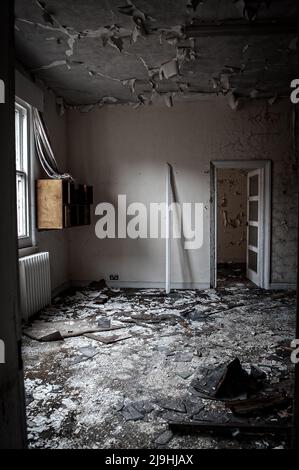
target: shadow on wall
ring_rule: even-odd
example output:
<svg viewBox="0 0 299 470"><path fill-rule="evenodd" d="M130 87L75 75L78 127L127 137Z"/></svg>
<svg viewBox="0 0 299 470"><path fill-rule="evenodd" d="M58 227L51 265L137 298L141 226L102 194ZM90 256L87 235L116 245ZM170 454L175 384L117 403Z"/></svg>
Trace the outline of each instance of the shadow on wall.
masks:
<svg viewBox="0 0 299 470"><path fill-rule="evenodd" d="M191 264L189 251L184 248L184 238L182 237L177 240L178 249L181 269L182 269L182 278L186 281L193 282ZM170 177L171 189L173 198L173 202L176 203L181 204L178 193L173 167L170 164Z"/></svg>

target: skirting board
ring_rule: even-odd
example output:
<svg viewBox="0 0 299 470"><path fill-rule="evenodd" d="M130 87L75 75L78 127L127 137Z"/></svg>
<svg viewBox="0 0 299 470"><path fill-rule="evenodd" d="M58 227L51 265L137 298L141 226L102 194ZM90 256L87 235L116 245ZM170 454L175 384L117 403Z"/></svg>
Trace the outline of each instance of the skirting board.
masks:
<svg viewBox="0 0 299 470"><path fill-rule="evenodd" d="M269 289L272 290L296 290L296 284L294 283L271 283Z"/></svg>
<svg viewBox="0 0 299 470"><path fill-rule="evenodd" d="M146 289L165 289L165 283L159 282L145 282L137 281L133 282L119 281L111 281L107 282L108 287L117 288L123 288ZM86 287L93 281L70 281L56 288L52 292L52 299L58 296L70 287ZM170 284L172 289L188 289L203 290L210 289L210 284L206 283L194 283L190 282L182 283L174 283ZM271 283L268 290L296 290L296 284L290 283Z"/></svg>
<svg viewBox="0 0 299 470"><path fill-rule="evenodd" d="M165 289L165 282L157 282L127 281L106 281L108 286L112 288L123 288L146 289ZM171 282L171 289L194 289L199 290L210 289L210 283L183 282ZM92 281L72 281L71 285L75 287L85 287L89 285Z"/></svg>

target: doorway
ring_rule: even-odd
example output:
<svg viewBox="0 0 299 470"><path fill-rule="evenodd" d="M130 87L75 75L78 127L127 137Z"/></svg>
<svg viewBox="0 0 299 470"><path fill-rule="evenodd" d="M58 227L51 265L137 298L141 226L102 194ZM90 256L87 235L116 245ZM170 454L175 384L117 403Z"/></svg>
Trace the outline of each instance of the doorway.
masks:
<svg viewBox="0 0 299 470"><path fill-rule="evenodd" d="M271 161L213 161L211 167L211 287L216 287L224 278L229 279L235 284L240 277L245 278L257 286L262 288L269 289L270 283L270 262L271 192Z"/></svg>

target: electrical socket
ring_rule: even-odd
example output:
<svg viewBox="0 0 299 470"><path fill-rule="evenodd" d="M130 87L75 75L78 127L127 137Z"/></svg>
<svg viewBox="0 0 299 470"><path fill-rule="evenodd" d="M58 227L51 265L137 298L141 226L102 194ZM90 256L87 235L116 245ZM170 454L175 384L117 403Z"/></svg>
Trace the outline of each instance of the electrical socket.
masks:
<svg viewBox="0 0 299 470"><path fill-rule="evenodd" d="M110 281L118 281L119 279L119 275L117 274L111 274L110 277Z"/></svg>

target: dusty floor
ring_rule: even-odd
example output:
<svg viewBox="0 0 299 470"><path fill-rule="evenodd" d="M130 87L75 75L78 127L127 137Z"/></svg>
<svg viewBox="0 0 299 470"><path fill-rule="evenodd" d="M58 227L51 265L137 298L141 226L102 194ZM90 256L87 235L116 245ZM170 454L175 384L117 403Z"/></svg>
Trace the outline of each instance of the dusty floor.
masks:
<svg viewBox="0 0 299 470"><path fill-rule="evenodd" d="M255 288L235 273L230 279L231 286L222 278L218 290L194 291L173 291L168 297L160 290L131 290L115 291L95 285L91 288L70 291L66 296L56 299L53 305L44 311L33 324L33 330L40 327L54 329L67 320L67 331L73 331L84 322L101 327L102 331L88 337L84 336L67 338L63 341L39 342L24 336L23 355L25 366L25 377L29 442L31 448L178 448L263 448L289 445L283 437L263 437L228 439L198 435L172 435L168 430L168 421L208 419L224 422L232 419L232 414L222 402L201 398L191 384L194 378L238 356L244 368L249 369L251 364L257 366L267 374L267 389L292 391L292 377L293 367L281 344L289 345L294 333L295 311L295 297L293 292L268 292ZM291 406L248 420L284 423L290 419ZM114 331L108 331L112 327L120 327ZM233 418L243 421L249 418Z"/></svg>

